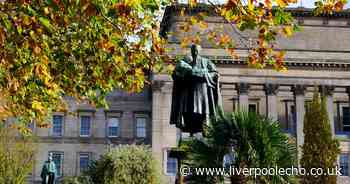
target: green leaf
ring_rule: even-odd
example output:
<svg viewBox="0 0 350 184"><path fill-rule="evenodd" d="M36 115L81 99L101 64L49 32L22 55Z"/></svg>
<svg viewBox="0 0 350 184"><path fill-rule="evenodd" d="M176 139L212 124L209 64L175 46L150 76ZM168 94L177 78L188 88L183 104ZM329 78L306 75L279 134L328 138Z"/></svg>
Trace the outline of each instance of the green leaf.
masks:
<svg viewBox="0 0 350 184"><path fill-rule="evenodd" d="M51 23L49 22L51 21L43 17L41 17L38 19L41 24L47 29L51 32L53 32L54 29Z"/></svg>
<svg viewBox="0 0 350 184"><path fill-rule="evenodd" d="M2 17L2 20L6 29L9 31L12 31L12 25L9 21L7 15L6 17Z"/></svg>

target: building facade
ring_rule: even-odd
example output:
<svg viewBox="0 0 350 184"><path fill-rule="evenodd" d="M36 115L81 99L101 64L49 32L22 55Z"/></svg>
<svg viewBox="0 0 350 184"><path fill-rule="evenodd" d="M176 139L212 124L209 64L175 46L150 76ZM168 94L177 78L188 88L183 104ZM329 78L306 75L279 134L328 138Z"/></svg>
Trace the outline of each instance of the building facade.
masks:
<svg viewBox="0 0 350 184"><path fill-rule="evenodd" d="M187 36L195 35L200 29L195 27L189 32L179 31L182 24L190 20L190 15L201 13L209 14L205 20L208 25L208 29L215 29L220 27L221 31L236 39L238 59L232 59L224 49L215 48L208 43L203 35L202 44L202 55L209 58L215 63L220 74L221 91L225 111L244 110L253 111L279 121L283 130L295 138L299 148L304 142L303 123L306 103L311 100L315 85L326 95L327 103L327 108L334 137L341 141L341 153L338 164L342 167L344 176L338 177L338 183L350 183L350 85L350 13L337 13L330 16L314 17L308 9L298 9L290 10L303 29L290 39L282 38L277 39L278 48L286 51L286 64L288 68L288 72L279 72L271 68L259 69L250 68L245 64L249 42L244 43L244 37L255 38L254 34L249 32L239 32L232 25L228 24L205 6L194 9L190 9L180 5L166 8L161 27L161 35L167 37L169 41L168 47L172 49L171 54L176 56L189 54L189 49L180 47L181 39ZM113 92L108 98L110 110L94 109L85 104L78 105L73 99L68 99L70 113L65 114L57 113L52 117L52 129L38 129L34 127L34 133L40 137L39 149L34 170L31 178L39 182L41 167L49 152L53 153L62 176L77 175L85 169L89 160L96 159L110 146L122 144L149 144L163 169L164 183L170 183L174 182L177 164L175 159L168 156L169 149L177 146L179 132L174 126L169 124L172 89L172 82L171 77L165 74L153 74L152 79L152 85L139 94L129 94L121 92ZM180 16L183 8L185 8L185 15Z"/></svg>

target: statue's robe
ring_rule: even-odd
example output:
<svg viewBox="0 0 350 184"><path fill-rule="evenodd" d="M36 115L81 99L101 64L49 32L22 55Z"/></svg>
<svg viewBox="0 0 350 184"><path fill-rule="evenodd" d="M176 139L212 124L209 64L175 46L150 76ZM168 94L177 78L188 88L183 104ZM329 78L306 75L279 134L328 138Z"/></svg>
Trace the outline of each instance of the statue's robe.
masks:
<svg viewBox="0 0 350 184"><path fill-rule="evenodd" d="M221 108L221 96L219 86L219 76L215 66L209 59L198 56L197 57L194 63L191 58L187 57L177 63L175 70L172 76L174 81L173 86L172 100L170 124L174 124L184 132L194 133L203 132L203 123L208 123L210 117L214 117L218 115L217 108Z"/></svg>
<svg viewBox="0 0 350 184"><path fill-rule="evenodd" d="M56 170L56 167L54 162L52 160L51 162L47 161L44 164L41 172L42 184L54 184L55 182L56 172L57 174ZM51 179L50 177L51 174Z"/></svg>

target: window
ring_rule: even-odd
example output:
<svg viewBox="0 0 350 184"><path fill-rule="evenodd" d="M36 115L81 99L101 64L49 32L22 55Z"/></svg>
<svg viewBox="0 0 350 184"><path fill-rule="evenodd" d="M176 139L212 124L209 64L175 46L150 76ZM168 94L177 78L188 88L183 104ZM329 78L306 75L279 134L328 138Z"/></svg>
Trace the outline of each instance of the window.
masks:
<svg viewBox="0 0 350 184"><path fill-rule="evenodd" d="M52 135L55 136L62 136L63 132L63 116L59 115L54 115L53 118L52 123L53 121L52 126Z"/></svg>
<svg viewBox="0 0 350 184"><path fill-rule="evenodd" d="M289 129L295 131L296 129L296 113L295 106L293 105L290 106L289 116L288 119L289 117L288 123L289 121Z"/></svg>
<svg viewBox="0 0 350 184"><path fill-rule="evenodd" d="M62 171L63 155L65 155L61 152L49 152L52 153L52 157L54 162L56 166L57 176L62 176Z"/></svg>
<svg viewBox="0 0 350 184"><path fill-rule="evenodd" d="M341 154L340 157L340 165L341 171L340 171L343 176L349 176L349 155L347 154Z"/></svg>
<svg viewBox="0 0 350 184"><path fill-rule="evenodd" d="M79 171L82 172L86 171L88 169L90 162L90 153L80 153L79 156Z"/></svg>
<svg viewBox="0 0 350 184"><path fill-rule="evenodd" d="M80 136L85 136L83 137L90 136L91 122L91 116L81 116L80 127Z"/></svg>
<svg viewBox="0 0 350 184"><path fill-rule="evenodd" d="M343 107L343 131L350 131L350 111L349 107Z"/></svg>
<svg viewBox="0 0 350 184"><path fill-rule="evenodd" d="M114 118L109 118L108 121L108 137L118 137L119 135L119 118L118 118L112 117Z"/></svg>
<svg viewBox="0 0 350 184"><path fill-rule="evenodd" d="M248 112L255 112L256 114L257 110L257 105L255 104L249 104L248 108Z"/></svg>
<svg viewBox="0 0 350 184"><path fill-rule="evenodd" d="M169 155L170 151L168 150L167 149L166 165L166 174L171 175L176 175L177 171L177 158L171 157Z"/></svg>
<svg viewBox="0 0 350 184"><path fill-rule="evenodd" d="M146 118L136 118L136 137L142 138L146 137Z"/></svg>

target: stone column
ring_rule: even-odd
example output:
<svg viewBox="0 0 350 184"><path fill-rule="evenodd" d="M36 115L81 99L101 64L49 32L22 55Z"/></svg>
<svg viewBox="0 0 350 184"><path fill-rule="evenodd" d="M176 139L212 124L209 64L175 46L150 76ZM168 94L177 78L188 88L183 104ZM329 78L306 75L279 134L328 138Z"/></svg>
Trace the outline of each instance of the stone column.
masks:
<svg viewBox="0 0 350 184"><path fill-rule="evenodd" d="M275 121L279 120L278 119L278 100L277 96L279 85L275 84L265 84L264 88L266 95L266 113L267 117Z"/></svg>
<svg viewBox="0 0 350 184"><path fill-rule="evenodd" d="M328 116L331 128L332 133L333 137L335 135L334 112L334 103L333 98L334 86L320 86L320 93L325 97L327 109Z"/></svg>
<svg viewBox="0 0 350 184"><path fill-rule="evenodd" d="M172 81L164 76L160 76L156 75L152 82L152 150L153 154L158 161L160 165L161 171L160 175L164 177L168 182L173 182L174 178L164 176L164 165L163 154L166 149L178 146L177 145L177 129L174 125L170 125L171 98L172 96Z"/></svg>
<svg viewBox="0 0 350 184"><path fill-rule="evenodd" d="M294 95L295 102L296 118L296 130L297 142L298 160L298 164L300 160L302 155L302 146L304 143L304 135L303 131L304 125L305 103L305 93L306 87L302 85L296 85L292 87L292 88Z"/></svg>
<svg viewBox="0 0 350 184"><path fill-rule="evenodd" d="M242 111L248 111L249 101L248 93L249 91L249 84L247 83L238 83L240 84L236 84L238 85L236 86L239 97L238 99L239 105L239 110Z"/></svg>

